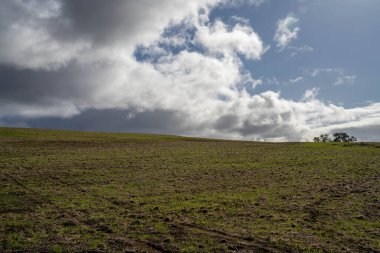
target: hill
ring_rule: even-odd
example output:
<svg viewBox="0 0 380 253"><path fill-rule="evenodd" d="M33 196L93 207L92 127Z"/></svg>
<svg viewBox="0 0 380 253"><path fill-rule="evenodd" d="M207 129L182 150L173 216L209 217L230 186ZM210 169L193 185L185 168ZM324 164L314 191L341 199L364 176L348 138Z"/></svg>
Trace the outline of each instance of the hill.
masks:
<svg viewBox="0 0 380 253"><path fill-rule="evenodd" d="M380 252L380 145L375 143L361 144L326 143L267 143L228 141L159 135L95 133L30 129L0 128L0 251L65 252L79 251L168 252L284 252L288 251L333 252Z"/></svg>

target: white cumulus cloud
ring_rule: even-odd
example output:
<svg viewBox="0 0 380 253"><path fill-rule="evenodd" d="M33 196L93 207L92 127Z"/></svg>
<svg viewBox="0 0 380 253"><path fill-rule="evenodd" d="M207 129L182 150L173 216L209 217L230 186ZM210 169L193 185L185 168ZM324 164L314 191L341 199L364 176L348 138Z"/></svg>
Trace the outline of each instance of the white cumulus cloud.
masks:
<svg viewBox="0 0 380 253"><path fill-rule="evenodd" d="M231 55L232 53L237 52L242 54L248 59L260 59L261 55L265 52L265 47L264 49L263 43L259 36L254 32L252 28L246 25L238 24L231 28L228 28L222 21L217 21L211 26L200 26L197 35L197 40L203 45L211 52L227 54Z"/></svg>
<svg viewBox="0 0 380 253"><path fill-rule="evenodd" d="M300 27L297 26L299 19L290 14L288 16L283 19L280 19L277 23L277 28L274 36L274 40L277 44L277 47L281 50L282 50L288 46L293 40L297 39L299 31L300 31Z"/></svg>

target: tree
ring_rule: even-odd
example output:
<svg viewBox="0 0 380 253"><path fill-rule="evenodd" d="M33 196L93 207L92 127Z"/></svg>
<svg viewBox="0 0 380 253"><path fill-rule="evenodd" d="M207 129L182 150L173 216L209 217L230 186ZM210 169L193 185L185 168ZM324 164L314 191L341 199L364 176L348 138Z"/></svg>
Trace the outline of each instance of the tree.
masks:
<svg viewBox="0 0 380 253"><path fill-rule="evenodd" d="M328 142L332 140L330 139L328 134L321 134L320 137L319 137L322 142Z"/></svg>
<svg viewBox="0 0 380 253"><path fill-rule="evenodd" d="M352 136L349 138L349 142L357 142L357 138L353 136Z"/></svg>
<svg viewBox="0 0 380 253"><path fill-rule="evenodd" d="M338 133L334 133L333 136L334 137L333 141L336 142L349 142L350 138L350 137L347 133L341 132L336 132Z"/></svg>
<svg viewBox="0 0 380 253"><path fill-rule="evenodd" d="M337 133L333 133L333 139L332 141L329 137L329 134L322 134L318 137L314 137L313 141L316 142L332 142L330 141L337 142L356 142L357 140L357 138L353 136L349 136L347 133L343 132L335 132Z"/></svg>
<svg viewBox="0 0 380 253"><path fill-rule="evenodd" d="M318 137L314 137L313 141L316 142L328 142L332 140L330 139L328 134L322 134Z"/></svg>

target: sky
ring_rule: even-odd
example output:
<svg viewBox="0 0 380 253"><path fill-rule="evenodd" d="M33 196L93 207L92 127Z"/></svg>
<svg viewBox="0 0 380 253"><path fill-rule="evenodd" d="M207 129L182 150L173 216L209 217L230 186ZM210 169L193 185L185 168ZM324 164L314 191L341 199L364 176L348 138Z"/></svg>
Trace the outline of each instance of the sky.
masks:
<svg viewBox="0 0 380 253"><path fill-rule="evenodd" d="M0 126L64 129L94 131L157 133L218 138L266 141L309 141L320 134L344 131L362 141L380 141L380 52L379 48L380 32L380 1L375 0L163 0L1 0L0 5Z"/></svg>

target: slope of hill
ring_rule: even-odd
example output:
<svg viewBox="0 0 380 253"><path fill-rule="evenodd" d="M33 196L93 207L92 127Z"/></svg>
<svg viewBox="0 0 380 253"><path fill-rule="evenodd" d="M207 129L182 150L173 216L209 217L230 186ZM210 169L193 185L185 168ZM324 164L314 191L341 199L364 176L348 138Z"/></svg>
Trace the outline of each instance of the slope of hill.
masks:
<svg viewBox="0 0 380 253"><path fill-rule="evenodd" d="M380 144L317 143L267 143L228 141L158 135L96 133L29 129L0 128L0 251L43 251L66 252L78 251L185 252L267 252L302 251L361 252L380 251Z"/></svg>

